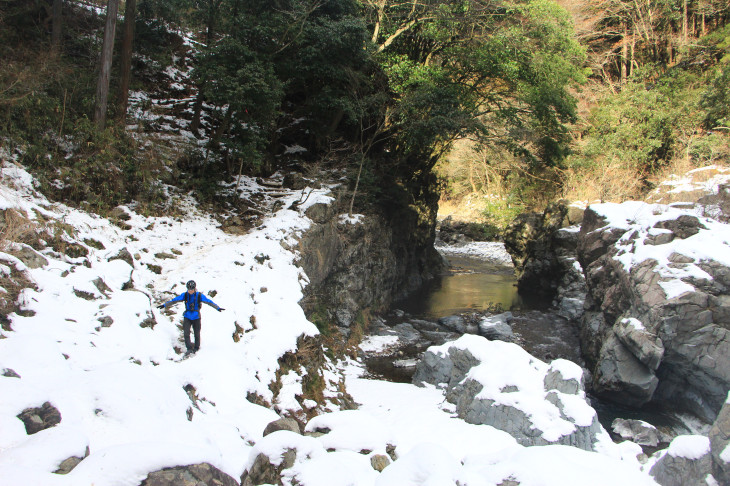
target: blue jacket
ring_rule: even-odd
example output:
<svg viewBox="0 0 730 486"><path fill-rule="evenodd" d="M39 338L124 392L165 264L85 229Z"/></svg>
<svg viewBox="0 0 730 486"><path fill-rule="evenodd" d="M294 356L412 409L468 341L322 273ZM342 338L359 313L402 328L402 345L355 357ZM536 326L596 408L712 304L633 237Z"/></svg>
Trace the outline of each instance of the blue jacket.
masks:
<svg viewBox="0 0 730 486"><path fill-rule="evenodd" d="M203 302L213 307L218 311L220 307L200 292L195 292L190 295L187 291L172 299L164 304L165 308L169 304L173 304L177 302L185 302L186 309L183 315L186 318L190 320L196 320L200 318L200 307Z"/></svg>

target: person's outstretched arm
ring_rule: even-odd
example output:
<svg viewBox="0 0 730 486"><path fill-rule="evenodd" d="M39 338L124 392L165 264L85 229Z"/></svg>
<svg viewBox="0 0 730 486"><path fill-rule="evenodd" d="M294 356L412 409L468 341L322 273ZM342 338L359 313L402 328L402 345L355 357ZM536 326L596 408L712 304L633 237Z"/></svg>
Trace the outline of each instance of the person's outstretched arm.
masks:
<svg viewBox="0 0 730 486"><path fill-rule="evenodd" d="M215 308L215 309L220 312L226 309L222 308L216 304L210 299L203 294L201 292L201 301Z"/></svg>
<svg viewBox="0 0 730 486"><path fill-rule="evenodd" d="M166 302L157 306L160 309L164 309L168 306L173 304L177 302L180 302L184 300L185 293L183 293Z"/></svg>

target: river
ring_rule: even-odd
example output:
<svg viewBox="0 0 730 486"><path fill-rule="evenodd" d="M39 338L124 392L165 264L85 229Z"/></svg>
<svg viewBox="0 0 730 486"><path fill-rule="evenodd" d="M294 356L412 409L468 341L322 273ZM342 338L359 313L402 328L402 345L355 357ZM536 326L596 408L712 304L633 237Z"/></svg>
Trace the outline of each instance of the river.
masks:
<svg viewBox="0 0 730 486"><path fill-rule="evenodd" d="M577 324L559 316L550 307L550 303L518 294L512 261L500 243L475 243L461 248L445 247L438 248L448 263L447 270L441 279L405 301L396 303L394 311L384 318L387 325L392 327L411 319L435 322L441 317L485 312L496 313L510 311L513 315L512 328L519 344L531 354L544 361L560 358L568 359L586 368L581 353ZM653 424L672 437L680 433L703 432L704 426L690 417L680 416L650 407L637 410L620 406L588 396L592 405L596 410L605 429L611 432L611 424L615 418L627 418L643 420ZM424 345L412 345L402 349L396 361L391 357L374 357L366 360L369 369L374 376L394 381L410 382L414 369L412 365L424 349Z"/></svg>

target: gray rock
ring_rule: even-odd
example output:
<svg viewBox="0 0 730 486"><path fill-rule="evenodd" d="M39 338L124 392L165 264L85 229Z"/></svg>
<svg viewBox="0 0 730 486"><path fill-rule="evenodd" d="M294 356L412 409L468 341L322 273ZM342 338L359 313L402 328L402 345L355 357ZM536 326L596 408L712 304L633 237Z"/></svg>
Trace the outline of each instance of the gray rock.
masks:
<svg viewBox="0 0 730 486"><path fill-rule="evenodd" d="M127 248L122 248L118 253L110 257L109 257L107 261L120 260L124 261L134 268L134 259L132 255Z"/></svg>
<svg viewBox="0 0 730 486"><path fill-rule="evenodd" d="M35 408L29 408L22 411L17 417L24 423L27 434L31 435L54 426L60 423L62 418L60 413L57 408L53 406L50 402L45 402L41 407Z"/></svg>
<svg viewBox="0 0 730 486"><path fill-rule="evenodd" d="M48 260L42 255L26 244L21 244L17 250L12 251L12 254L22 261L28 268L34 269L41 268L48 265Z"/></svg>
<svg viewBox="0 0 730 486"><path fill-rule="evenodd" d="M673 241L675 237L674 233L670 231L655 234L651 234L644 239L644 244L649 245L655 245L655 246L667 244Z"/></svg>
<svg viewBox="0 0 730 486"><path fill-rule="evenodd" d="M268 424L265 428L263 432L264 437L274 432L282 430L287 430L301 435L301 430L298 422L292 418L288 417L284 417L279 419Z"/></svg>
<svg viewBox="0 0 730 486"><path fill-rule="evenodd" d="M440 325L435 322L417 319L409 319L408 322L410 324L417 330L420 332L439 332L444 330Z"/></svg>
<svg viewBox="0 0 730 486"><path fill-rule="evenodd" d="M649 474L654 477L655 481L663 486L682 486L708 484L705 481L708 475L712 474L712 457L710 453L709 440L703 436L679 436L673 440L667 452L661 456L661 457L651 469ZM697 457L694 456L686 457L672 454L672 446L677 444L678 441L686 441L691 439L695 442L701 442L707 440L707 451Z"/></svg>
<svg viewBox="0 0 730 486"><path fill-rule="evenodd" d="M650 229L630 221L630 228L613 227L590 207L586 212L579 236L578 257L585 274L588 292L580 331L582 349L595 383L606 398L629 405L638 405L650 400L691 411L709 422L713 421L725 400L730 380L730 300L727 296L730 285L730 268L716 261L696 261L675 251L670 253L669 267L687 269L687 274L701 274L692 270L691 266L703 270L712 278L684 277L684 282L689 284L687 293L669 299L662 285L666 279L657 261L648 258L627 271L618 258L619 252L632 251L627 244ZM657 227L665 230L676 239L688 238L703 230L704 226L696 217L688 215L674 220L663 221ZM621 320L628 316L638 319L645 329L636 330ZM622 237L622 246L615 244Z"/></svg>
<svg viewBox="0 0 730 486"><path fill-rule="evenodd" d="M443 327L461 334L464 334L466 331L466 323L463 317L456 315L450 316L442 317L438 319L438 324Z"/></svg>
<svg viewBox="0 0 730 486"><path fill-rule="evenodd" d="M348 328L359 321L363 309L387 309L394 302L405 298L439 275L444 261L434 247L436 215L438 195L425 187L422 200L394 210L386 216L369 215L356 224L338 224L337 218L330 218L321 223L314 223L299 239L298 251L300 264L309 281L303 291L305 296L300 302L306 314L324 313L322 318L340 327Z"/></svg>
<svg viewBox="0 0 730 486"><path fill-rule="evenodd" d="M284 470L292 467L296 459L297 451L294 449L286 449L282 457L279 465L273 464L268 456L262 453L256 457L253 464L248 470L244 472L241 478L240 486L256 486L266 484L282 484L281 478L281 474Z"/></svg>
<svg viewBox="0 0 730 486"><path fill-rule="evenodd" d="M307 208L305 212L306 216L316 223L321 224L325 223L332 218L332 212L330 208L330 205L321 203L316 203Z"/></svg>
<svg viewBox="0 0 730 486"><path fill-rule="evenodd" d="M685 239L698 233L702 229L707 229L699 220L696 216L690 215L680 215L677 219L673 220L660 221L654 225L654 228L660 228L669 230L678 238Z"/></svg>
<svg viewBox="0 0 730 486"><path fill-rule="evenodd" d="M556 307L559 315L569 320L576 321L582 317L584 313L585 294L581 297L573 297L561 296L559 290L559 298Z"/></svg>
<svg viewBox="0 0 730 486"><path fill-rule="evenodd" d="M646 422L639 420L618 418L613 421L611 426L613 431L622 438L633 442L640 445L655 447L660 443L660 434L656 427Z"/></svg>
<svg viewBox="0 0 730 486"><path fill-rule="evenodd" d="M446 356L441 356L429 350L425 352L421 360L417 366L412 380L414 384L419 385L426 383L437 385L444 384L449 388L455 386L464 379L469 370L480 362L469 351L451 347Z"/></svg>
<svg viewBox="0 0 730 486"><path fill-rule="evenodd" d="M504 313L483 318L479 324L479 334L490 340L496 340L508 342L515 342L515 336L510 324L513 319L513 315L510 311Z"/></svg>
<svg viewBox="0 0 730 486"><path fill-rule="evenodd" d="M544 379L544 386L546 390L556 390L563 393L575 395L584 390L582 375L580 380L573 378L568 378L564 377L561 371L558 367L551 366L551 367ZM553 363L554 365L556 361L561 361L556 359Z"/></svg>
<svg viewBox="0 0 730 486"><path fill-rule="evenodd" d="M406 346L411 345L415 345L424 340L422 334L415 329L412 324L408 323L400 323L392 328L398 336L401 344Z"/></svg>
<svg viewBox="0 0 730 486"><path fill-rule="evenodd" d="M15 370L9 368L5 368L4 370L3 368L1 375L5 377L16 378L20 378L20 375L14 371Z"/></svg>
<svg viewBox="0 0 730 486"><path fill-rule="evenodd" d="M53 473L65 475L69 473L79 464L90 454L90 450L87 445L84 457L72 456L66 459L59 464L58 469Z"/></svg>
<svg viewBox="0 0 730 486"><path fill-rule="evenodd" d="M560 437L555 441L549 441L544 438L542 430L535 426L530 416L523 411L515 407L499 403L487 398L476 398L482 389L482 385L474 380L468 378L464 383L456 386L447 393L447 401L456 404L459 417L472 424L487 424L508 433L524 446L534 446L554 444L569 445L589 451L593 450L593 445L602 429L596 414L590 426L576 426L572 433ZM547 394L546 399L557 406L565 419L564 406L557 393L551 392Z"/></svg>
<svg viewBox="0 0 730 486"><path fill-rule="evenodd" d="M597 394L607 396L613 400L618 400L622 403L634 406L642 406L650 401L658 384L658 378L649 368L636 358L618 338L614 332L604 342L594 376L594 389Z"/></svg>
<svg viewBox="0 0 730 486"><path fill-rule="evenodd" d="M208 463L199 464L167 468L150 473L144 481L138 486L238 486L238 482L233 478Z"/></svg>
<svg viewBox="0 0 730 486"><path fill-rule="evenodd" d="M567 394L560 390L565 390L572 395L579 395L583 393L582 384L577 380L563 377L557 365L541 378L546 385L546 399L557 407L563 420L573 423L573 432L562 436L553 441L549 441L543 437L543 431L538 428L527 413L514 406L506 405L491 398L479 396L484 386L474 379L466 377L470 369L480 363L468 349L451 346L446 353L439 353L429 349L418 364L413 379L416 384L427 383L446 386L446 400L456 405L457 415L468 423L490 425L511 434L519 443L526 446L554 444L570 445L591 451L602 428L595 413L590 425L578 425L566 414L563 399ZM507 386L499 391L503 394L519 392L515 386Z"/></svg>
<svg viewBox="0 0 730 486"><path fill-rule="evenodd" d="M660 338L643 327L640 321L630 318L626 318L618 321L614 328L617 337L640 361L652 370L656 370L661 362L664 352L664 347Z"/></svg>
<svg viewBox="0 0 730 486"><path fill-rule="evenodd" d="M721 484L726 485L730 484L730 462L722 458L721 455L730 445L730 401L726 401L719 413L709 433L712 457L713 457L715 477Z"/></svg>

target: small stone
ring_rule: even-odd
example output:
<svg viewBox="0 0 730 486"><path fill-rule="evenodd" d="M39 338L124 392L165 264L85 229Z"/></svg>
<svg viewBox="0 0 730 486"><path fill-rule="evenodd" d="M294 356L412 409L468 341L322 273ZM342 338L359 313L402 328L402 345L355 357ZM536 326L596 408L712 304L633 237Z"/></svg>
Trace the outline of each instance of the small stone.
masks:
<svg viewBox="0 0 730 486"><path fill-rule="evenodd" d="M25 424L26 432L30 435L54 426L60 423L62 418L60 412L49 402L45 402L41 407L35 408L29 408L22 411L17 417Z"/></svg>
<svg viewBox="0 0 730 486"><path fill-rule="evenodd" d="M19 376L14 370L9 368L6 368L2 370L2 376L13 378L20 378L20 374Z"/></svg>
<svg viewBox="0 0 730 486"><path fill-rule="evenodd" d="M376 471L381 472L388 466L389 466L391 462L388 456L380 454L377 454L371 457L371 465Z"/></svg>
<svg viewBox="0 0 730 486"><path fill-rule="evenodd" d="M297 421L292 418L288 417L284 417L270 423L265 427L263 434L264 437L274 432L282 430L287 430L301 435L301 430L299 425Z"/></svg>

